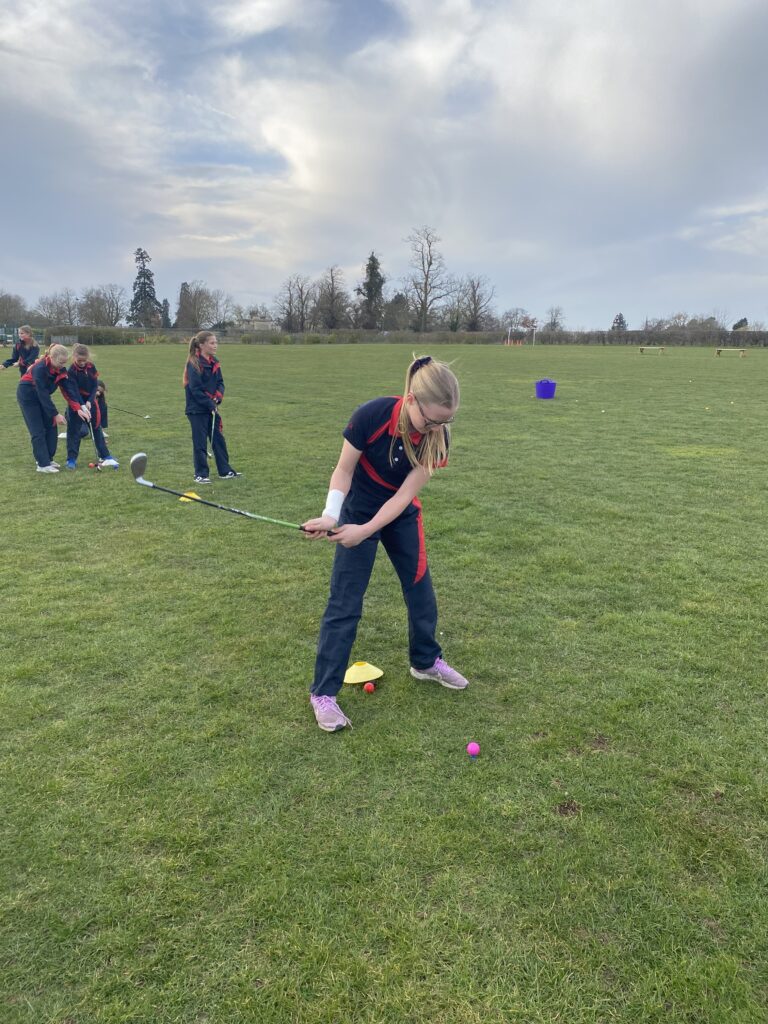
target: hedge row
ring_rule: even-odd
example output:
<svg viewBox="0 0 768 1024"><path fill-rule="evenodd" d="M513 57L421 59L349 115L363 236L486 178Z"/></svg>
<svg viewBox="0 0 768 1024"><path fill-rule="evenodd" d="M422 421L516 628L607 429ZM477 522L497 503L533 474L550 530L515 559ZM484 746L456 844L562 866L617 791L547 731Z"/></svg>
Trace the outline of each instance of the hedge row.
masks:
<svg viewBox="0 0 768 1024"><path fill-rule="evenodd" d="M424 335L408 331L368 331L351 329L325 333L298 333L264 332L240 333L234 330L217 332L220 342L253 345L269 345L404 344L421 351L426 346L444 344L498 344L506 340L506 335L498 331L470 333L462 332L437 331ZM586 331L580 332L539 330L536 335L536 344L557 345L640 345L736 347L768 347L768 331L748 331L667 329L662 331ZM147 332L132 328L58 326L46 328L44 333L46 345L54 338L74 339L87 345L185 344L188 336L175 331L168 334ZM531 344L531 335L512 331L512 339Z"/></svg>

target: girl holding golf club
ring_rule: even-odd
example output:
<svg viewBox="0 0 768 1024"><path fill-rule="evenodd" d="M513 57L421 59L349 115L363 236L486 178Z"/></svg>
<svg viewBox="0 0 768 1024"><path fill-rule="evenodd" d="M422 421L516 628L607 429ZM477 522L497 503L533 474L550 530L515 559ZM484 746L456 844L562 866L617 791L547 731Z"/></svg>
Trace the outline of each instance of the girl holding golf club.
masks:
<svg viewBox="0 0 768 1024"><path fill-rule="evenodd" d="M210 331L200 331L190 339L188 357L183 376L186 398L186 414L191 424L195 483L210 484L207 446L210 441L220 479L226 479L242 475L231 467L221 419L218 410L224 395L224 384L220 363L215 359L218 343L215 334Z"/></svg>
<svg viewBox="0 0 768 1024"><path fill-rule="evenodd" d="M68 356L66 347L59 344L52 344L44 357L40 359L22 376L17 389L17 399L31 438L32 447L37 466L37 471L43 473L58 473L60 466L52 460L56 452L58 435L57 426L65 423L64 416L59 413L51 398L54 391L59 388L69 407L82 422L90 422L90 410L72 397L65 368Z"/></svg>
<svg viewBox="0 0 768 1024"><path fill-rule="evenodd" d="M90 432L101 466L117 469L120 463L111 456L104 436L101 415L101 407L98 401L99 381L98 371L90 358L90 352L86 344L76 343L72 349L72 360L67 373L70 396L87 407L91 414L91 419L87 422L82 421L70 406L67 411L67 457L66 468L72 470L76 469L81 440Z"/></svg>
<svg viewBox="0 0 768 1024"><path fill-rule="evenodd" d="M312 539L326 539L336 545L328 602L321 624L310 702L320 729L331 732L351 724L335 700L343 682L380 540L399 577L408 613L410 672L417 679L432 680L449 689L463 690L468 681L444 661L436 638L437 606L426 558L421 509L418 495L437 467L446 466L451 425L459 407L459 383L448 365L423 355L409 364L402 397L376 398L358 407L343 433L344 440L322 515L302 525Z"/></svg>
<svg viewBox="0 0 768 1024"><path fill-rule="evenodd" d="M0 365L0 370L5 370L15 363L18 363L19 374L23 375L39 357L39 348L36 343L30 326L26 325L20 327L18 331L18 340L14 346L12 356Z"/></svg>

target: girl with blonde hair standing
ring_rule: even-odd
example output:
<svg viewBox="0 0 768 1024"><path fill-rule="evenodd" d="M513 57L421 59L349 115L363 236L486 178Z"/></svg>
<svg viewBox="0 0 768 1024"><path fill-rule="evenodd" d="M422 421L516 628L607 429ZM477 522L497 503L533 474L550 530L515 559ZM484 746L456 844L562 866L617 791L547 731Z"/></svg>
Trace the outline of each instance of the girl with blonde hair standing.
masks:
<svg viewBox="0 0 768 1024"><path fill-rule="evenodd" d="M17 389L17 399L29 432L38 473L58 473L60 466L52 460L56 452L58 436L58 426L65 424L65 418L58 411L52 400L51 396L58 387L70 408L83 422L90 422L90 410L71 396L66 369L68 354L66 347L59 344L52 344L43 358L36 361L22 376Z"/></svg>
<svg viewBox="0 0 768 1024"><path fill-rule="evenodd" d="M350 657L379 541L384 547L398 575L408 612L410 672L414 678L434 681L451 690L464 690L469 681L444 661L436 636L437 606L427 562L419 494L437 468L447 464L451 425L459 408L459 383L448 365L426 356L414 358L408 368L402 397L376 398L358 407L344 431L342 451L333 473L323 515L302 524L312 539L325 539L336 545L328 603L321 625L310 702L320 729L331 732L351 724L336 702Z"/></svg>

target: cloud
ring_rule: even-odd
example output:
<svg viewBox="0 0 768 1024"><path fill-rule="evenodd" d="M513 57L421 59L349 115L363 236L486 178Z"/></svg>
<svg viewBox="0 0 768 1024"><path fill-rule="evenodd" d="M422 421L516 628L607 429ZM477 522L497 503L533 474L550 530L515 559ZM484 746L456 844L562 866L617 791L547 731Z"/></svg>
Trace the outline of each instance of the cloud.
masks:
<svg viewBox="0 0 768 1024"><path fill-rule="evenodd" d="M227 35L237 39L263 34L284 27L298 27L307 30L321 24L328 19L329 3L319 3L315 0L232 0L232 2L215 4L210 10L211 22Z"/></svg>
<svg viewBox="0 0 768 1024"><path fill-rule="evenodd" d="M92 284L103 267L109 279L132 278L131 252L139 245L148 249L167 292L189 277L267 300L286 275L341 264L352 277L374 247L392 278L403 272L408 253L403 240L415 224L431 223L438 229L452 270L484 273L496 284L500 305L533 305L552 292L549 304L572 305L586 322L601 305L601 281L620 287L616 253L650 304L660 279L649 268L685 261L689 281L718 254L764 254L767 210L761 199L766 152L761 105L768 75L762 51L768 17L760 0L646 0L585 0L577 5L553 0L377 0L363 5L344 0L234 0L207 6L198 0L107 10L95 0L5 0L10 16L0 25L0 115L6 138L24 139L32 166L24 176L8 164L0 170L0 186L15 193L13 223L52 243L42 248L22 242L13 262L0 254L0 281L12 291L53 290L77 270L76 287ZM78 220L90 246L79 251L72 239Z"/></svg>

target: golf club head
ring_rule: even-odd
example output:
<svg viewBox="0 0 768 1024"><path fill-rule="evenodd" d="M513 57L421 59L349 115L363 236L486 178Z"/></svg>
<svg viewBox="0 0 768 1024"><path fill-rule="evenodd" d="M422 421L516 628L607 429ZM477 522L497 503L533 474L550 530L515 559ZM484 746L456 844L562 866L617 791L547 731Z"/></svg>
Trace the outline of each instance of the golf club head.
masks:
<svg viewBox="0 0 768 1024"><path fill-rule="evenodd" d="M130 461L130 467L136 482L143 485L150 486L152 485L144 479L143 475L146 469L147 461L147 453L140 452L133 455Z"/></svg>

